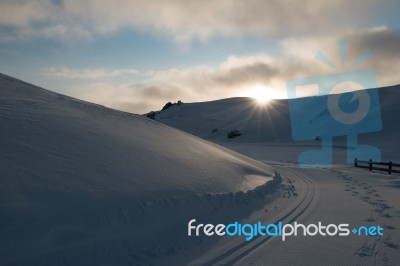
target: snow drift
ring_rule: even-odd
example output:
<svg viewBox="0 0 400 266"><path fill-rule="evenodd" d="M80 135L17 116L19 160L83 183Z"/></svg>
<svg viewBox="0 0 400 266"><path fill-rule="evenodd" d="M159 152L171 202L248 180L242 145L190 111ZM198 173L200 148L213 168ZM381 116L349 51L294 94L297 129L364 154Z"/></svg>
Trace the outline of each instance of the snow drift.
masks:
<svg viewBox="0 0 400 266"><path fill-rule="evenodd" d="M147 253L168 238L167 232L178 222L183 222L189 216L208 212L220 203L229 205L243 202L260 194L268 193L275 183L271 182L273 173L272 169L264 164L141 116L113 110L48 91L4 75L0 75L0 174L0 256L2 263L14 265L25 264L72 265L137 263L158 254Z"/></svg>

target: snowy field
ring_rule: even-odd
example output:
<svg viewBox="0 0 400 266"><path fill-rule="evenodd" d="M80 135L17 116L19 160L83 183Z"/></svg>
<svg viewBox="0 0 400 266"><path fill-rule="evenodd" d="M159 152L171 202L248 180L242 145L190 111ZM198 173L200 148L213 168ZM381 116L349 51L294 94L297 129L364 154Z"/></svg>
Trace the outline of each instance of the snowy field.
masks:
<svg viewBox="0 0 400 266"><path fill-rule="evenodd" d="M227 99L214 102L175 105L157 114L154 121L146 117L117 111L50 92L0 74L0 191L0 265L353 265L400 265L400 175L355 168L345 160L345 139L337 138L334 148L334 167L326 169L300 169L297 164L297 156L302 151L319 145L318 141L292 142L286 101L271 101L269 107L261 109L250 99L244 98ZM286 223L348 223L353 226L378 225L384 226L384 235L377 237L350 236L346 237L292 237L285 241L272 237L259 237L247 242L243 237L187 237L187 222L193 218L208 223L228 223L234 221L245 223L282 221ZM399 100L397 87L380 89L383 131L360 136L360 142L375 145L382 150L382 159L400 163L398 134ZM231 140L227 140L227 131L238 129L243 135Z"/></svg>

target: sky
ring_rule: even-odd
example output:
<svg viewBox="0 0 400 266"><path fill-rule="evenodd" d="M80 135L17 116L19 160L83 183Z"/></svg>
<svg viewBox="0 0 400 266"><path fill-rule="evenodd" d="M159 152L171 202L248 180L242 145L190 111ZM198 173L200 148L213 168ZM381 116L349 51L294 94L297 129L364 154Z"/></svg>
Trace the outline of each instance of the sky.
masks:
<svg viewBox="0 0 400 266"><path fill-rule="evenodd" d="M272 98L286 98L286 79L369 69L376 71L379 87L400 84L400 1L396 0L333 0L329 1L315 0L296 1L292 0L207 1L161 0L0 0L0 72L23 80L56 92L117 109L140 114L159 109L168 101L198 102L233 97L265 94ZM347 43L346 61L342 63L339 44L342 39ZM357 66L352 66L365 51L371 51L373 55ZM324 54L336 67L329 66L316 59L317 52Z"/></svg>

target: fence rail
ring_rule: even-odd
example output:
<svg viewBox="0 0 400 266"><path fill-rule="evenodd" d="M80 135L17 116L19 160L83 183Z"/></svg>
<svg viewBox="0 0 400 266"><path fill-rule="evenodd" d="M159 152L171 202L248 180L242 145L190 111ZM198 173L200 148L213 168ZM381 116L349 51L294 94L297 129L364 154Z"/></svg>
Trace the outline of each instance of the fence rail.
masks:
<svg viewBox="0 0 400 266"><path fill-rule="evenodd" d="M367 161L358 160L356 157L354 161L354 166L360 168L365 168L370 170L371 172L372 170L385 171L389 173L387 174L396 173L400 173L400 170L397 170L393 168L395 167L399 167L400 169L400 164L392 163L391 161L387 162L376 162L371 160ZM373 165L384 166L388 166L386 167L377 167ZM362 165L365 164L367 165Z"/></svg>

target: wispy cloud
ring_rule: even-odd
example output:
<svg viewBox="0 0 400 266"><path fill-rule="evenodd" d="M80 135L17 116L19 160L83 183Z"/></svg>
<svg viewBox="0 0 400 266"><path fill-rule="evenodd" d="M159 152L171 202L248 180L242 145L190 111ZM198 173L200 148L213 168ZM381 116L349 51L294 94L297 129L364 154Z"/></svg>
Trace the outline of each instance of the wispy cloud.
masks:
<svg viewBox="0 0 400 266"><path fill-rule="evenodd" d="M400 33L386 28L382 27L355 32L349 32L345 35L349 41L348 61L343 69L332 69L315 59L316 52L320 50L340 66L340 56L337 38L333 37L286 39L281 41L283 52L280 56L264 54L249 56L230 56L217 67L203 66L182 69L176 68L150 72L147 80L141 84L134 83L114 85L110 84L98 84L75 89L72 94L75 97L94 102L118 109L139 113L160 109L168 101L201 101L240 96L245 96L255 86L262 85L276 91L274 95L286 96L286 80L290 78L333 73L340 71L348 71L369 68L373 69L378 73L379 86L384 86L396 84L400 82L397 71L400 67L400 53L397 48L400 43ZM373 56L355 69L349 68L356 59L367 49L372 50Z"/></svg>
<svg viewBox="0 0 400 266"><path fill-rule="evenodd" d="M147 75L140 75L140 84L125 79L119 83L106 78L138 74L134 69L111 70L106 68L72 69L64 67L55 67L44 69L42 73L62 78L79 79L87 79L86 85L76 86L71 94L76 97L95 102L119 109L140 113L159 108L167 101L199 101L245 95L247 89L257 85L267 86L279 91L280 95L285 95L285 82L287 78L328 73L333 71L314 59L316 51L320 50L333 60L340 59L337 40L342 37L347 37L349 41L348 61L352 62L367 49L371 49L374 57L361 66L377 70L380 85L389 85L400 82L397 71L400 67L400 34L397 29L392 29L383 23L376 25L376 17L385 22L395 21L399 5L398 1L374 1L356 0L352 1L342 0L329 1L311 0L302 1L268 0L252 0L243 2L231 1L204 1L120 0L110 1L92 0L80 1L68 0L58 1L50 0L24 1L2 0L0 4L0 41L15 42L23 38L45 37L60 40L89 40L127 29L139 30L166 37L178 43L189 43L194 40L208 40L214 36L222 37L245 38L249 36L279 44L280 48L277 54L266 53L249 56L230 56L218 66L196 66L188 68L172 68L152 71Z"/></svg>
<svg viewBox="0 0 400 266"><path fill-rule="evenodd" d="M47 38L62 41L68 41L74 39L83 41L92 39L94 33L92 29L81 24L79 18L73 16L65 9L63 4L59 4L55 1L50 0L22 1L5 0L0 2L0 42L15 42L32 38Z"/></svg>
<svg viewBox="0 0 400 266"><path fill-rule="evenodd" d="M314 34L330 34L349 29L349 25L354 25L360 28L367 27L378 12L387 16L396 15L391 10L398 8L396 1L386 1L384 5L379 1L370 1L358 0L350 1L342 0L330 1L308 0L304 1L252 0L244 2L228 1L200 1L125 0L107 1L92 0L80 1L69 0L59 1L46 0L34 1L24 1L2 0L0 4L0 26L6 26L14 28L10 33L15 36L39 36L45 34L59 39L61 33L79 38L85 35L103 35L123 29L129 28L152 31L167 36L178 42L186 42L195 39L204 40L216 35L225 36L244 36L249 35L269 38L273 36L284 36L291 34L298 36L310 34L310 28Z"/></svg>
<svg viewBox="0 0 400 266"><path fill-rule="evenodd" d="M189 99L193 100L190 89L189 91L172 85L164 86L152 85L142 86L138 86L134 84L121 84L97 83L78 87L77 87L70 92L70 96L91 102L97 103L112 108L140 114L153 110L161 109L163 104L174 99Z"/></svg>
<svg viewBox="0 0 400 266"><path fill-rule="evenodd" d="M122 69L110 70L106 70L102 68L92 69L71 69L64 67L52 67L50 68L43 69L42 73L46 75L56 76L60 77L69 78L92 79L95 79L107 77L114 77L122 75L130 75L140 73L134 69Z"/></svg>

